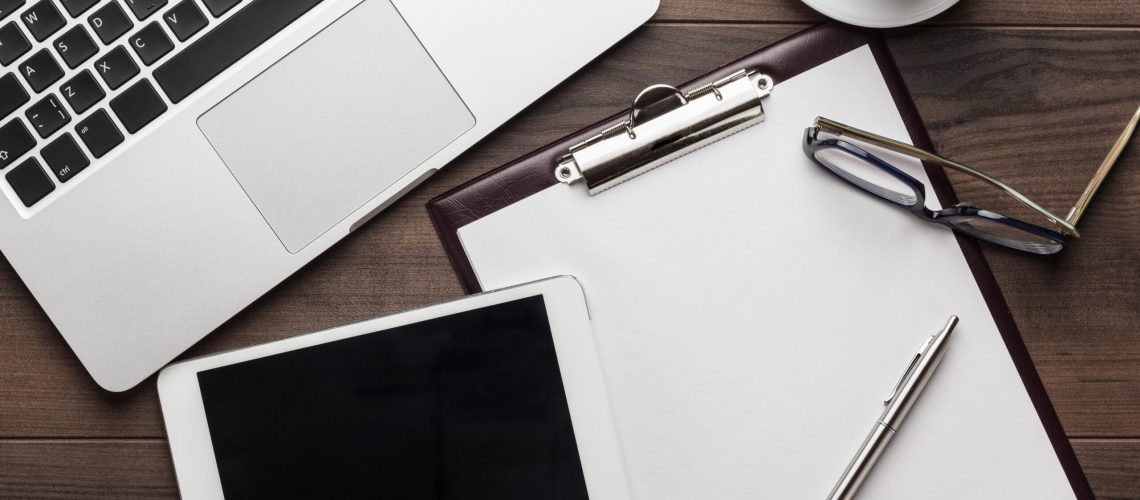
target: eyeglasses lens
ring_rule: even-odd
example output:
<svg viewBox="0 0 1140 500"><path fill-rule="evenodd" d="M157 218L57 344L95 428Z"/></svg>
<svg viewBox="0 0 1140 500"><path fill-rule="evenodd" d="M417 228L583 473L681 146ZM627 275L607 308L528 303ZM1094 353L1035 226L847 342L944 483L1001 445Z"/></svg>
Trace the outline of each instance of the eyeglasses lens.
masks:
<svg viewBox="0 0 1140 500"><path fill-rule="evenodd" d="M911 186L876 165L838 148L823 148L815 153L816 159L839 176L869 192L894 203L905 206L912 206L916 203L917 199Z"/></svg>
<svg viewBox="0 0 1140 500"><path fill-rule="evenodd" d="M973 218L951 223L954 227L972 236L989 241L993 243L1028 252L1045 255L1055 253L1061 250L1063 246L1061 242L997 221L981 218Z"/></svg>

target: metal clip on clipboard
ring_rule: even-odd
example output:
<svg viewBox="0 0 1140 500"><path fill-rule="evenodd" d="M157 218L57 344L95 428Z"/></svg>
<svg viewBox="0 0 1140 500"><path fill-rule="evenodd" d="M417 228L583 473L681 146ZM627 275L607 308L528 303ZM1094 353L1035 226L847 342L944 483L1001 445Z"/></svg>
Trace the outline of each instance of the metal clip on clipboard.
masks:
<svg viewBox="0 0 1140 500"><path fill-rule="evenodd" d="M765 117L761 100L769 95L775 83L771 77L754 71L741 70L720 80L707 84L686 94L674 87L666 85L654 85L643 90L635 99L626 120L585 141L570 148L570 153L560 159L553 173L559 182L571 184L584 180L591 196L727 136L763 121Z"/></svg>

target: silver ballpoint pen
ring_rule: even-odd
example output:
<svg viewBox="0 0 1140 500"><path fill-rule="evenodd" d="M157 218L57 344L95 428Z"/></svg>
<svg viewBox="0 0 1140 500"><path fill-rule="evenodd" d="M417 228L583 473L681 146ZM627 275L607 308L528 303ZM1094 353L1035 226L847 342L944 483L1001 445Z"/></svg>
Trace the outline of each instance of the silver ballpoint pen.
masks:
<svg viewBox="0 0 1140 500"><path fill-rule="evenodd" d="M854 497L859 487L903 421L944 356L947 342L958 321L958 317L952 315L943 329L925 340L911 360L897 383L883 403L886 407L862 445L827 498L831 500L846 500Z"/></svg>

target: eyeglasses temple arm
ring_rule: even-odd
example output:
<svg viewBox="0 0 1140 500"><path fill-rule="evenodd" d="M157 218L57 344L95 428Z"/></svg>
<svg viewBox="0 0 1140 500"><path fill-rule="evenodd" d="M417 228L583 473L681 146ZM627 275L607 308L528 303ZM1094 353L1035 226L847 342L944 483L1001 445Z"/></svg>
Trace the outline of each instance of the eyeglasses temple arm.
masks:
<svg viewBox="0 0 1140 500"><path fill-rule="evenodd" d="M950 169L976 177L997 187L1030 209L1040 214L1058 226L1060 232L1076 237L1080 236L1075 226L1065 219L1040 205L1001 181L979 170L964 164L931 153L916 147L862 130L822 117L817 117L814 124L824 131L841 136L849 136L894 152L911 156Z"/></svg>
<svg viewBox="0 0 1140 500"><path fill-rule="evenodd" d="M1139 106L1125 129L1110 150L1108 154L1097 170L1094 176L1069 213L1066 219L1072 225L1076 225L1091 202L1094 196L1122 153L1136 129L1140 118L1140 108Z"/></svg>

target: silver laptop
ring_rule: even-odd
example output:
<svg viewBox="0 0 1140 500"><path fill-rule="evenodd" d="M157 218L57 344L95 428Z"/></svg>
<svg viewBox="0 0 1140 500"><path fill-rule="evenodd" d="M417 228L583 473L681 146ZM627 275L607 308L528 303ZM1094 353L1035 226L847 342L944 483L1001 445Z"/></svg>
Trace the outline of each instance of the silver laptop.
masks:
<svg viewBox="0 0 1140 500"><path fill-rule="evenodd" d="M657 9L657 0L480 0L0 0L0 215L0 248L100 387L116 392L131 388L279 282L373 216L649 18Z"/></svg>

